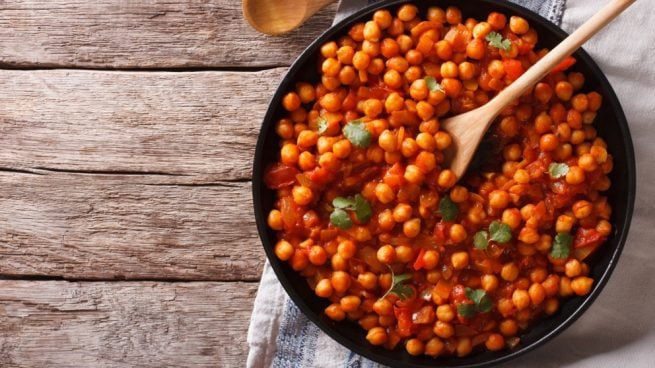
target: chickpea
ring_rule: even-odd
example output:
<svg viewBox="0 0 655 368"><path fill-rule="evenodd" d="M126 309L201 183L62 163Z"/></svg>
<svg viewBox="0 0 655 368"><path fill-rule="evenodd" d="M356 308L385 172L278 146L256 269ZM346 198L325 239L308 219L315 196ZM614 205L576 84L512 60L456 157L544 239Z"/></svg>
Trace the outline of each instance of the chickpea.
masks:
<svg viewBox="0 0 655 368"><path fill-rule="evenodd" d="M326 94L321 98L319 103L323 108L329 112L336 112L340 110L342 106L342 101L338 93L332 92Z"/></svg>
<svg viewBox="0 0 655 368"><path fill-rule="evenodd" d="M315 292L317 296L325 298L329 298L332 295L333 291L332 285L330 279L325 278L327 279L321 279L317 284L315 288Z"/></svg>
<svg viewBox="0 0 655 368"><path fill-rule="evenodd" d="M392 303L389 300L385 299L378 299L378 300L374 302L373 307L374 312L381 316L389 316L393 315L394 312Z"/></svg>
<svg viewBox="0 0 655 368"><path fill-rule="evenodd" d="M438 252L434 250L427 250L424 254L422 258L423 259L424 267L427 270L431 270L436 268L439 262L440 258L440 256Z"/></svg>
<svg viewBox="0 0 655 368"><path fill-rule="evenodd" d="M456 252L451 255L451 263L454 269L460 270L463 269L467 267L469 263L469 256L467 252L463 251L461 252Z"/></svg>
<svg viewBox="0 0 655 368"><path fill-rule="evenodd" d="M408 340L407 341L405 347L407 352L411 355L416 356L420 355L424 353L425 347L424 343L420 340L416 338L412 338Z"/></svg>
<svg viewBox="0 0 655 368"><path fill-rule="evenodd" d="M558 147L559 141L556 136L557 135L553 134L548 133L550 134L545 134L541 136L539 144L541 150L547 152L553 151Z"/></svg>
<svg viewBox="0 0 655 368"><path fill-rule="evenodd" d="M409 238L412 238L417 237L421 229L421 222L419 218L414 218L403 223L403 234Z"/></svg>
<svg viewBox="0 0 655 368"><path fill-rule="evenodd" d="M586 177L584 170L578 166L570 166L569 171L566 175L566 181L568 184L575 185L580 184L584 182Z"/></svg>
<svg viewBox="0 0 655 368"><path fill-rule="evenodd" d="M451 145L452 141L452 137L447 132L443 131L438 131L434 136L435 141L436 145L436 148L442 151L449 147Z"/></svg>
<svg viewBox="0 0 655 368"><path fill-rule="evenodd" d="M506 21L506 16L500 13L496 12L493 12L488 15L487 22L491 25L492 29L497 30L501 30L505 27L507 20Z"/></svg>
<svg viewBox="0 0 655 368"><path fill-rule="evenodd" d="M334 303L330 305L325 309L325 314L331 319L335 321L341 321L345 319L345 313L341 308L341 307L338 303Z"/></svg>
<svg viewBox="0 0 655 368"><path fill-rule="evenodd" d="M350 287L351 283L351 279L350 275L346 272L342 271L335 271L332 275L331 280L332 286L335 292L339 293L343 293Z"/></svg>
<svg viewBox="0 0 655 368"><path fill-rule="evenodd" d="M387 334L385 329L381 327L372 327L367 333L366 339L373 345L381 345L387 342L388 338Z"/></svg>
<svg viewBox="0 0 655 368"><path fill-rule="evenodd" d="M291 259L291 258L294 254L295 250L292 244L285 240L281 240L276 243L274 250L275 253L278 258L283 261L287 261Z"/></svg>
<svg viewBox="0 0 655 368"><path fill-rule="evenodd" d="M522 221L522 218L519 210L515 208L510 208L503 211L501 219L503 223L508 225L513 230L517 229L520 225Z"/></svg>
<svg viewBox="0 0 655 368"><path fill-rule="evenodd" d="M455 333L453 325L447 322L442 321L438 320L435 324L433 331L438 337L445 339L452 337Z"/></svg>
<svg viewBox="0 0 655 368"><path fill-rule="evenodd" d="M444 322L448 322L452 321L455 317L455 312L452 307L448 304L444 304L437 307L436 312L437 319Z"/></svg>
<svg viewBox="0 0 655 368"><path fill-rule="evenodd" d="M384 183L378 183L376 186L375 190L375 194L377 198L380 202L385 204L389 203L395 199L395 194L393 190L388 184Z"/></svg>
<svg viewBox="0 0 655 368"><path fill-rule="evenodd" d="M441 171L438 176L437 182L439 186L446 189L451 187L456 183L457 179L456 175L451 171L451 170L448 169Z"/></svg>
<svg viewBox="0 0 655 368"><path fill-rule="evenodd" d="M354 68L361 71L365 71L369 66L371 62L371 56L368 54L362 51L357 51L353 56L353 58L352 63Z"/></svg>
<svg viewBox="0 0 655 368"><path fill-rule="evenodd" d="M573 217L566 215L561 215L557 217L555 229L559 233L570 232L572 228L575 223L575 219Z"/></svg>
<svg viewBox="0 0 655 368"><path fill-rule="evenodd" d="M457 244L463 242L467 237L467 233L464 227L460 224L453 224L450 229L449 234L450 240Z"/></svg>
<svg viewBox="0 0 655 368"><path fill-rule="evenodd" d="M460 337L458 341L457 348L456 347L457 355L458 357L462 357L467 355L471 353L472 349L472 342L471 338L467 337Z"/></svg>
<svg viewBox="0 0 655 368"><path fill-rule="evenodd" d="M445 345L442 340L437 337L432 337L425 345L425 354L431 356L431 357L435 357L439 356L442 352L445 346Z"/></svg>
<svg viewBox="0 0 655 368"><path fill-rule="evenodd" d="M450 197L453 202L457 203L461 203L465 201L469 198L469 193L467 188L463 186L455 186L451 189L450 193Z"/></svg>
<svg viewBox="0 0 655 368"><path fill-rule="evenodd" d="M548 315L553 315L559 308L559 302L557 298L553 297L546 300L544 308L544 312Z"/></svg>
<svg viewBox="0 0 655 368"><path fill-rule="evenodd" d="M512 295L512 301L514 305L519 311L524 309L528 307L530 304L531 300L529 294L526 290L519 289L515 289Z"/></svg>
<svg viewBox="0 0 655 368"><path fill-rule="evenodd" d="M449 60L452 58L453 52L452 47L449 42L444 40L440 40L435 43L435 48L437 56L442 60Z"/></svg>
<svg viewBox="0 0 655 368"><path fill-rule="evenodd" d="M580 275L582 271L581 263L576 259L571 259L566 262L565 267L565 273L567 277L572 278L573 278Z"/></svg>
<svg viewBox="0 0 655 368"><path fill-rule="evenodd" d="M556 84L555 89L555 93L558 98L563 101L569 101L571 98L573 94L573 86L567 81L561 81Z"/></svg>
<svg viewBox="0 0 655 368"><path fill-rule="evenodd" d="M523 242L529 244L534 244L538 242L540 238L540 236L536 229L528 227L524 227L520 230L518 239Z"/></svg>
<svg viewBox="0 0 655 368"><path fill-rule="evenodd" d="M378 42L380 39L381 35L381 31L380 27L377 22L373 21L369 21L365 23L363 31L363 35L365 40L367 41L374 42Z"/></svg>
<svg viewBox="0 0 655 368"><path fill-rule="evenodd" d="M378 218L378 222L381 229L382 230L386 231L390 231L395 225L396 224L393 218L392 211L388 209L385 210L379 213Z"/></svg>
<svg viewBox="0 0 655 368"><path fill-rule="evenodd" d="M503 280L509 281L513 281L517 279L519 275L519 270L515 263L511 262L502 266L500 275Z"/></svg>
<svg viewBox="0 0 655 368"><path fill-rule="evenodd" d="M276 209L274 209L269 212L269 214L267 218L267 223L270 228L274 230L282 230L284 225L282 215L280 211Z"/></svg>
<svg viewBox="0 0 655 368"><path fill-rule="evenodd" d="M581 296L587 295L591 290L593 283L594 279L584 276L580 276L575 278L571 281L570 286L572 290L576 295Z"/></svg>
<svg viewBox="0 0 655 368"><path fill-rule="evenodd" d="M312 190L306 187L302 186L294 186L292 190L293 201L299 205L303 206L307 205L313 201L314 197Z"/></svg>
<svg viewBox="0 0 655 368"><path fill-rule="evenodd" d="M345 296L340 299L340 305L343 311L349 313L347 312L352 312L356 311L359 307L361 303L361 299L357 296L353 295L347 295L349 296Z"/></svg>
<svg viewBox="0 0 655 368"><path fill-rule="evenodd" d="M417 79L411 84L409 92L411 97L416 100L424 100L429 96L429 91L425 79Z"/></svg>
<svg viewBox="0 0 655 368"><path fill-rule="evenodd" d="M286 143L288 144L283 145L281 149L280 156L280 160L285 164L289 166L293 166L298 162L300 151L297 145L290 143Z"/></svg>
<svg viewBox="0 0 655 368"><path fill-rule="evenodd" d="M579 200L573 204L572 209L574 216L578 219L582 219L587 217L590 216L593 211L593 206L589 201L583 200Z"/></svg>
<svg viewBox="0 0 655 368"><path fill-rule="evenodd" d="M539 283L536 282L532 284L528 290L528 293L532 304L537 305L541 304L544 300L546 296L546 292L544 287Z"/></svg>
<svg viewBox="0 0 655 368"><path fill-rule="evenodd" d="M485 274L480 278L482 288L488 293L492 292L496 290L499 284L498 278L495 275L491 274Z"/></svg>
<svg viewBox="0 0 655 368"><path fill-rule="evenodd" d="M377 260L384 264L390 264L394 262L396 258L396 254L395 250L393 246L386 244L388 245L384 245L378 249L377 254Z"/></svg>
<svg viewBox="0 0 655 368"><path fill-rule="evenodd" d="M364 272L366 273L362 273L357 276L357 280L358 284L362 286L364 289L371 290L376 288L377 286L378 281L377 277L374 273L370 272Z"/></svg>
<svg viewBox="0 0 655 368"><path fill-rule="evenodd" d="M393 19L392 15L391 14L388 10L379 10L375 12L373 16L373 20L376 22L380 29L386 29L390 27L392 23Z"/></svg>
<svg viewBox="0 0 655 368"><path fill-rule="evenodd" d="M434 137L430 134L425 132L420 132L416 137L416 142L419 147L424 150L430 152L435 150L436 146L436 142Z"/></svg>
<svg viewBox="0 0 655 368"><path fill-rule="evenodd" d="M382 112L383 108L383 104L380 100L372 98L367 100L364 103L364 112L367 117L374 118L376 117Z"/></svg>
<svg viewBox="0 0 655 368"><path fill-rule="evenodd" d="M518 330L518 325L516 321L512 319L505 319L499 323L499 329L501 333L502 334L507 337L515 336L517 334Z"/></svg>
<svg viewBox="0 0 655 368"><path fill-rule="evenodd" d="M529 25L527 21L523 18L518 16L511 16L510 19L509 23L510 29L514 34L521 35L527 33L529 29Z"/></svg>
<svg viewBox="0 0 655 368"><path fill-rule="evenodd" d="M393 218L395 222L401 223L407 221L411 218L413 210L411 206L407 204L401 203L396 206L393 210Z"/></svg>
<svg viewBox="0 0 655 368"><path fill-rule="evenodd" d="M324 248L318 245L313 245L309 250L308 258L311 264L318 266L322 265L326 263L328 257L327 253Z"/></svg>
<svg viewBox="0 0 655 368"><path fill-rule="evenodd" d="M403 5L398 9L397 16L401 21L406 22L410 21L415 18L418 12L418 8L415 6L410 4L407 4Z"/></svg>
<svg viewBox="0 0 655 368"><path fill-rule="evenodd" d="M504 209L509 205L510 201L510 197L508 193L503 190L493 190L489 195L489 206L496 209Z"/></svg>
<svg viewBox="0 0 655 368"><path fill-rule="evenodd" d="M490 334L485 343L485 346L491 351L497 351L503 349L505 345L505 341L503 336L499 334L494 333L495 334Z"/></svg>

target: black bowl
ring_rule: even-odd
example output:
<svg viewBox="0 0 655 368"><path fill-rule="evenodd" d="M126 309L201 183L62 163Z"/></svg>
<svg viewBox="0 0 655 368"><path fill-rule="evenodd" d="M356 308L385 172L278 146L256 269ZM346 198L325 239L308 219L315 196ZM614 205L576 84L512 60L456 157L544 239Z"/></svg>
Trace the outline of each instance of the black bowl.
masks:
<svg viewBox="0 0 655 368"><path fill-rule="evenodd" d="M401 348L390 351L369 344L365 338L365 331L354 322L332 322L322 313L329 301L316 296L305 280L286 263L278 260L273 252L276 236L266 225L267 214L272 209L275 193L263 185L263 173L267 165L276 161L278 156L278 138L274 131L274 123L285 114L281 105L282 96L298 81L317 82L319 78L316 72L317 58L321 44L347 33L350 26L360 21L369 19L374 11L382 8L395 9L408 0L392 0L373 4L350 16L328 30L311 44L296 60L281 83L271 101L263 122L256 149L253 170L253 185L254 207L259 234L267 256L279 280L291 298L304 314L322 330L345 347L374 361L391 366L407 367L478 367L494 365L514 358L543 344L561 332L579 318L597 297L607 282L617 262L626 239L634 205L636 172L633 146L625 116L615 94L606 77L588 54L580 49L574 55L578 61L572 69L584 73L586 80L584 90L598 90L604 97L603 106L598 113L595 123L599 136L604 138L614 159L614 169L610 176L612 187L606 194L613 209L611 221L614 230L608 241L592 257L590 275L596 280L592 290L587 296L572 298L562 303L560 311L554 315L537 322L532 328L522 335L520 345L514 349L497 352L481 352L462 358L450 358L412 357ZM564 31L537 14L519 6L501 0L434 0L430 1L413 1L421 10L421 14L425 15L427 7L433 5L444 7L454 5L461 9L464 18L486 19L489 12L496 11L509 15L519 15L527 19L539 34L539 47L551 48L568 35Z"/></svg>

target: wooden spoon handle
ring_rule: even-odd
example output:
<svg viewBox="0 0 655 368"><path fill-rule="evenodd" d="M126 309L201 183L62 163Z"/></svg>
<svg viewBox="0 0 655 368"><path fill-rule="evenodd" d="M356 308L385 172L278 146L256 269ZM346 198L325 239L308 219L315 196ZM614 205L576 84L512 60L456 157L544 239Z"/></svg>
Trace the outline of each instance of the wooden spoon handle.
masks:
<svg viewBox="0 0 655 368"><path fill-rule="evenodd" d="M575 51L591 37L604 27L624 10L637 0L614 0L607 5L594 15L581 26L530 68L518 79L503 90L489 103L490 110L497 114L513 101L522 95L546 75L559 63Z"/></svg>

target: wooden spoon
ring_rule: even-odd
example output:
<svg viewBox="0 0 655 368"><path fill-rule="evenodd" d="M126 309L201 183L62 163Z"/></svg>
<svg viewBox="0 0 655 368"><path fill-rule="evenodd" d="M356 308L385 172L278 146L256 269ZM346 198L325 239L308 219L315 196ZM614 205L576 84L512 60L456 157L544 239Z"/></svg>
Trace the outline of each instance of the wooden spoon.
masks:
<svg viewBox="0 0 655 368"><path fill-rule="evenodd" d="M319 10L336 0L242 0L242 10L245 18L253 28L260 32L270 35L280 35L289 32L298 27Z"/></svg>
<svg viewBox="0 0 655 368"><path fill-rule="evenodd" d="M458 179L462 177L471 161L480 142L488 129L502 110L525 93L544 77L560 62L575 51L585 42L605 26L636 0L614 0L603 8L530 68L516 80L504 89L485 105L465 113L447 119L442 122L442 127L451 134L453 141L453 146L450 153L452 160L449 168L454 172Z"/></svg>

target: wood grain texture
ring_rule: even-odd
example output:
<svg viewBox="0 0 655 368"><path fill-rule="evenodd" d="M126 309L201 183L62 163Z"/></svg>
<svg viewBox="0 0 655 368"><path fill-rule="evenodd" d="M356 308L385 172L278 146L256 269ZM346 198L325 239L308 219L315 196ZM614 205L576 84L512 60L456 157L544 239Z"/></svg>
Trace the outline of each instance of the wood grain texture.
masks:
<svg viewBox="0 0 655 368"><path fill-rule="evenodd" d="M251 175L252 159L259 129L269 101L286 69L277 68L258 72L191 72L179 73L157 72L116 72L65 70L24 71L20 70L0 70L0 168L27 170L34 168L100 172L115 171L207 176L209 181L249 179Z"/></svg>
<svg viewBox="0 0 655 368"><path fill-rule="evenodd" d="M302 27L283 37L266 36L253 30L242 17L240 0L166 0L144 1L114 0L98 2L81 0L7 0L0 2L0 64L21 67L147 68L234 67L265 67L289 65L311 41L330 26L336 10L335 4L324 9L313 17Z"/></svg>
<svg viewBox="0 0 655 368"><path fill-rule="evenodd" d="M0 275L16 277L31 275L72 279L145 279L168 280L259 280L265 256L255 227L250 182L220 182L196 184L191 177L173 177L157 175L103 175L56 173L41 170L34 174L0 172Z"/></svg>
<svg viewBox="0 0 655 368"><path fill-rule="evenodd" d="M33 368L72 367L244 367L247 353L246 334L257 286L255 283L127 283L74 283L50 281L0 281L0 363L4 367L29 367Z"/></svg>

